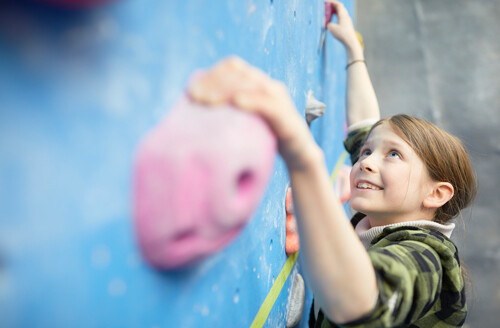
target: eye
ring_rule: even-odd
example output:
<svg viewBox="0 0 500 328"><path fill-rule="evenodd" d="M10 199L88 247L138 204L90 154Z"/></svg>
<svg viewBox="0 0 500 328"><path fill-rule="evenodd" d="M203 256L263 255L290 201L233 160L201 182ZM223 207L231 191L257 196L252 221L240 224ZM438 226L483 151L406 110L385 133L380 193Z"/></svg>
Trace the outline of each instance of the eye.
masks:
<svg viewBox="0 0 500 328"><path fill-rule="evenodd" d="M360 151L360 156L370 156L371 154L371 150L367 148L365 148Z"/></svg>
<svg viewBox="0 0 500 328"><path fill-rule="evenodd" d="M388 157L393 158L401 158L401 157L398 151L394 150L391 150L388 155Z"/></svg>

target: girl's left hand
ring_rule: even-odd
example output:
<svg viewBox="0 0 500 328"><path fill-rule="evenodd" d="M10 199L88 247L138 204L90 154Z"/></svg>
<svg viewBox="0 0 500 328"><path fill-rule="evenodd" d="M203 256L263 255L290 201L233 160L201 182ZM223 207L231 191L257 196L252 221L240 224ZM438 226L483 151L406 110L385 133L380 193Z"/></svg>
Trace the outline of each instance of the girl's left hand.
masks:
<svg viewBox="0 0 500 328"><path fill-rule="evenodd" d="M327 27L331 34L338 40L343 43L346 49L348 60L359 59L363 56L363 50L361 44L358 39L352 20L347 10L344 5L340 1L330 0L326 0L326 2L330 3L333 8L333 13L339 18L337 23L330 22Z"/></svg>
<svg viewBox="0 0 500 328"><path fill-rule="evenodd" d="M289 166L299 164L301 159L307 152L308 143L312 140L307 125L296 109L290 96L287 87L281 82L272 79L260 70L250 65L238 57L230 57L221 61L192 81L188 88L188 93L193 100L210 106L214 106L229 103L243 110L259 115L264 119L276 136L280 153Z"/></svg>

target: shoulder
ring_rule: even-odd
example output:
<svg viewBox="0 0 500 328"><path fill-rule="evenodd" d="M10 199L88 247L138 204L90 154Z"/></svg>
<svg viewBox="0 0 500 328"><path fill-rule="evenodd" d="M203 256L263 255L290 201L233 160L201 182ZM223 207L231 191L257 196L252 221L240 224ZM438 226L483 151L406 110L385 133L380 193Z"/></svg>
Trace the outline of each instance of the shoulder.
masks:
<svg viewBox="0 0 500 328"><path fill-rule="evenodd" d="M437 285L443 271L443 260L457 267L458 263L453 260L456 249L452 243L444 246L445 236L432 231L415 227L388 227L373 240L368 252L375 269L386 274L390 273L394 275L407 277L409 283L414 284L416 280L425 275L427 280L434 280Z"/></svg>
<svg viewBox="0 0 500 328"><path fill-rule="evenodd" d="M374 267L387 272L393 272L396 268L417 280L425 279L425 283L437 283L437 288L442 291L437 295L442 301L441 306L446 307L453 307L466 311L465 286L461 270L461 263L456 245L447 237L438 231L417 227L388 227L374 239L371 247L368 251ZM396 261L400 265L393 265Z"/></svg>
<svg viewBox="0 0 500 328"><path fill-rule="evenodd" d="M418 279L418 275L428 275L426 279L439 280L443 271L443 267L447 268L452 267L459 268L459 263L458 256L455 245L447 237L436 231L415 227L408 227L388 227L372 241L372 244L368 251L370 257L375 268L384 271L398 271L398 274L403 274L411 276L411 280Z"/></svg>
<svg viewBox="0 0 500 328"><path fill-rule="evenodd" d="M442 322L457 324L465 318L467 311L464 282L461 272L460 262L456 246L449 238L437 231L418 227L389 227L376 237L368 252L376 271L383 280L380 291L388 285L406 295L411 300L411 309L418 308L418 312L411 310L408 314L412 321L425 317L429 319L431 317Z"/></svg>
<svg viewBox="0 0 500 328"><path fill-rule="evenodd" d="M457 251L455 246L451 240L439 232L418 227L404 226L386 227L374 240L368 252L376 273L379 296L377 304L371 313L355 322L344 325L344 327L379 326L402 326L429 327L431 322L433 327L444 326L459 326L466 316L467 310L465 300L463 281L461 277Z"/></svg>

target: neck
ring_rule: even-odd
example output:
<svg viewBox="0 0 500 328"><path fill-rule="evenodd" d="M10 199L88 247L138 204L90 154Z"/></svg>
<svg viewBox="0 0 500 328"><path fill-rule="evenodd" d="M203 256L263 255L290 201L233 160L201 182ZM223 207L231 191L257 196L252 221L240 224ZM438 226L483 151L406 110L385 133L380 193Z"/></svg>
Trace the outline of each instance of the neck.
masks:
<svg viewBox="0 0 500 328"><path fill-rule="evenodd" d="M370 223L370 227L384 226L399 223L418 221L433 221L434 213L427 213L422 211L411 215L406 214L398 216L392 215L368 215L366 216Z"/></svg>

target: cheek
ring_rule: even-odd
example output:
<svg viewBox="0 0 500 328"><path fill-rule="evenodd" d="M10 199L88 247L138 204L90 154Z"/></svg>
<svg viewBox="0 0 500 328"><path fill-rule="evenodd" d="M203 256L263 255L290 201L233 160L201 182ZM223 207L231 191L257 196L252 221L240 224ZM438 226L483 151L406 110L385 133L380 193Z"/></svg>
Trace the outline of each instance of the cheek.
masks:
<svg viewBox="0 0 500 328"><path fill-rule="evenodd" d="M359 168L359 164L357 163L355 163L352 168L350 172L349 177L350 187L351 191L354 190L354 183L356 172L358 172Z"/></svg>
<svg viewBox="0 0 500 328"><path fill-rule="evenodd" d="M383 182L386 187L384 192L387 198L392 204L396 206L400 206L407 201L409 195L413 195L415 188L418 188L418 182L412 180L412 172L408 170L399 168L394 168L391 170L387 171L385 175L382 178Z"/></svg>

